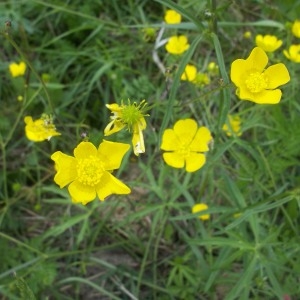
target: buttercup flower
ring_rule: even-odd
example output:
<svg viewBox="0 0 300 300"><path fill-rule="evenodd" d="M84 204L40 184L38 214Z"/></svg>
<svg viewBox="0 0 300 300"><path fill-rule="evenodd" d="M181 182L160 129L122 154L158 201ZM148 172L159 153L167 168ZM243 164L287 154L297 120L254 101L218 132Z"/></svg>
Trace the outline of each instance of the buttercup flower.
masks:
<svg viewBox="0 0 300 300"><path fill-rule="evenodd" d="M276 88L290 81L289 73L284 64L280 63L271 66L265 69L268 62L268 58L265 52L261 48L257 47L252 50L252 51L247 59L238 59L233 62L231 66L231 71L230 75L233 82L237 87L236 93L239 98L243 100L248 100L260 104L275 104L280 101L282 94L281 90Z"/></svg>
<svg viewBox="0 0 300 300"><path fill-rule="evenodd" d="M112 171L119 168L122 160L125 154L129 149L130 145L121 143L117 143L106 141L104 141L99 145L98 150L91 142L81 142L74 150L74 157L65 154L60 151L58 151L52 154L51 158L55 163L55 168L57 172L54 178L55 183L59 185L61 189L68 185L68 190L74 203L81 203L84 205L92 201L98 196L101 201L111 194L128 194L131 192L130 188L123 183L111 174Z"/></svg>
<svg viewBox="0 0 300 300"><path fill-rule="evenodd" d="M278 40L276 36L270 35L261 36L263 35L257 35L255 41L257 46L263 49L264 51L269 52L273 52L279 48L282 44L282 40Z"/></svg>
<svg viewBox="0 0 300 300"><path fill-rule="evenodd" d="M13 78L14 77L23 76L25 73L26 69L26 65L22 60L19 64L15 63L11 63L9 66L9 70Z"/></svg>
<svg viewBox="0 0 300 300"><path fill-rule="evenodd" d="M169 24L177 24L181 22L181 15L175 11L173 10L167 10L165 14L165 17L164 18L166 23Z"/></svg>
<svg viewBox="0 0 300 300"><path fill-rule="evenodd" d="M183 73L181 76L181 80L187 81L191 81L191 82L195 80L197 73L197 68L195 66L188 64L187 64Z"/></svg>
<svg viewBox="0 0 300 300"><path fill-rule="evenodd" d="M283 51L284 55L290 60L297 63L300 63L300 45L292 45L290 46L288 51L286 50Z"/></svg>
<svg viewBox="0 0 300 300"><path fill-rule="evenodd" d="M300 20L295 20L292 26L292 32L295 37L300 38Z"/></svg>
<svg viewBox="0 0 300 300"><path fill-rule="evenodd" d="M35 142L40 142L46 140L50 140L51 137L61 135L60 133L56 131L55 125L53 123L53 119L51 115L43 114L40 119L38 119L34 121L33 120L31 116L26 116L24 119L25 124L26 124L25 128L25 132L28 139Z"/></svg>
<svg viewBox="0 0 300 300"><path fill-rule="evenodd" d="M126 127L133 135L132 142L134 153L137 157L140 153L145 153L145 148L143 135L143 131L146 127L146 122L144 117L148 115L145 114L145 108L147 104L145 100L141 101L138 105L136 102L131 103L128 98L128 105L125 105L122 101L121 105L115 104L106 104L107 108L110 109L113 114L111 117L112 121L108 124L104 130L105 137L121 130Z"/></svg>
<svg viewBox="0 0 300 300"><path fill-rule="evenodd" d="M195 204L192 208L192 213L194 213L194 214L199 212L204 211L208 209L208 205L207 205L203 203L198 203L200 204ZM202 221L208 220L210 219L210 215L208 214L203 215L199 216L199 219L204 220Z"/></svg>
<svg viewBox="0 0 300 300"><path fill-rule="evenodd" d="M236 116L228 115L228 118L227 123L223 125L222 130L225 131L226 135L229 136L235 135L237 136L241 136L242 132L241 131L241 120L239 116Z"/></svg>
<svg viewBox="0 0 300 300"><path fill-rule="evenodd" d="M169 53L177 55L181 54L186 51L189 47L188 40L186 36L182 35L180 36L174 36L170 37L165 47L166 47L166 49Z"/></svg>
<svg viewBox="0 0 300 300"><path fill-rule="evenodd" d="M163 153L163 158L166 163L170 166L176 168L185 168L187 172L192 172L196 171L202 167L205 163L206 159L204 152L210 151L208 145L212 140L211 132L206 127L202 127L198 128L196 121L192 119L184 119L176 122L173 129L166 129L163 134L162 141L161 149L169 152Z"/></svg>

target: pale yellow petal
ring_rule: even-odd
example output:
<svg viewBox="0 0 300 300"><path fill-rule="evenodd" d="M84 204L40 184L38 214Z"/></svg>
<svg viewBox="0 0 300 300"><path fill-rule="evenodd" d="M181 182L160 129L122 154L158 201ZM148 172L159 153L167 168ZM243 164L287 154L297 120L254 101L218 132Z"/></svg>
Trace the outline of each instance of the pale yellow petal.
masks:
<svg viewBox="0 0 300 300"><path fill-rule="evenodd" d="M137 156L142 153L145 153L145 148L143 134L142 130L138 125L135 127L139 128L136 130L135 128L133 134L132 142L134 153Z"/></svg>
<svg viewBox="0 0 300 300"><path fill-rule="evenodd" d="M105 127L104 131L104 135L107 136L108 136L114 133L121 131L125 126L122 122L123 121L117 120L119 119L114 119Z"/></svg>

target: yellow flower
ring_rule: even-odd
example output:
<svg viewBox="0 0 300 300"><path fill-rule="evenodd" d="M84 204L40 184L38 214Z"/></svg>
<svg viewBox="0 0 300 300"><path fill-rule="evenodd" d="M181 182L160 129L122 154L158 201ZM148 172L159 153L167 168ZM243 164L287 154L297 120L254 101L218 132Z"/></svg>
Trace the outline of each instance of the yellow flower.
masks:
<svg viewBox="0 0 300 300"><path fill-rule="evenodd" d="M284 55L290 60L297 63L300 63L300 45L292 45L290 46L288 51L286 50L283 51Z"/></svg>
<svg viewBox="0 0 300 300"><path fill-rule="evenodd" d="M97 195L102 202L108 196L112 194L128 194L131 192L130 188L123 183L111 174L112 171L118 169L125 154L129 150L130 146L128 144L118 143L108 141L104 141L99 145L98 150L91 142L81 142L74 150L74 157L65 154L60 151L58 151L52 154L51 158L55 163L55 168L57 172L54 178L55 183L59 185L61 189L68 185L68 190L74 203L81 203L85 205L96 198Z"/></svg>
<svg viewBox="0 0 300 300"><path fill-rule="evenodd" d="M207 152L209 149L208 145L212 138L210 131L206 127L202 127L198 128L196 121L192 119L184 119L176 122L173 129L166 129L163 134L162 141L161 149L169 152L163 153L163 158L166 163L170 166L176 168L185 168L187 172L193 172L198 170L205 164L206 158L203 152Z"/></svg>
<svg viewBox="0 0 300 300"><path fill-rule="evenodd" d="M181 80L184 80L191 81L191 82L195 80L197 73L197 68L195 66L188 64L187 64L185 68L184 72L181 76Z"/></svg>
<svg viewBox="0 0 300 300"><path fill-rule="evenodd" d="M256 41L256 45L264 50L264 51L269 52L273 52L279 48L282 44L282 40L278 40L276 36L270 35L261 36L263 35L257 35L255 41Z"/></svg>
<svg viewBox="0 0 300 300"><path fill-rule="evenodd" d="M169 53L177 55L181 54L186 51L189 47L188 40L186 36L182 35L180 36L174 36L170 37L165 47L166 47L166 49Z"/></svg>
<svg viewBox="0 0 300 300"><path fill-rule="evenodd" d="M230 75L233 82L237 87L236 93L239 98L243 100L248 100L260 104L275 104L280 101L282 94L281 90L276 88L290 81L289 73L284 64L280 63L271 66L266 69L265 68L268 62L268 58L265 52L261 48L257 47L252 50L252 51L247 59L238 59L233 62L231 66L231 71Z"/></svg>
<svg viewBox="0 0 300 300"><path fill-rule="evenodd" d="M239 116L236 116L228 115L228 119L227 123L223 125L222 129L227 135L228 136L236 135L237 136L241 136L242 132L241 131L241 120Z"/></svg>
<svg viewBox="0 0 300 300"><path fill-rule="evenodd" d="M177 24L181 22L181 15L175 11L173 10L167 10L165 14L165 17L164 18L166 23L169 24Z"/></svg>
<svg viewBox="0 0 300 300"><path fill-rule="evenodd" d="M295 20L292 26L292 32L295 37L300 38L300 22L299 20Z"/></svg>
<svg viewBox="0 0 300 300"><path fill-rule="evenodd" d="M33 120L31 116L26 116L24 119L25 124L26 124L25 128L25 132L28 139L35 142L38 142L46 140L50 140L51 137L61 135L60 133L56 131L55 125L53 123L53 118L47 114L43 114L40 119L38 119L34 121Z"/></svg>
<svg viewBox="0 0 300 300"><path fill-rule="evenodd" d="M192 208L192 213L194 213L194 214L199 212L204 211L208 209L208 205L207 205L203 203L198 203L200 204L195 204ZM210 215L208 214L203 215L199 216L199 219L204 220L202 221L208 220L210 219Z"/></svg>
<svg viewBox="0 0 300 300"><path fill-rule="evenodd" d="M246 31L246 33L245 31L243 35L245 39L250 39L252 37L252 33L250 31Z"/></svg>
<svg viewBox="0 0 300 300"><path fill-rule="evenodd" d="M108 136L121 130L126 127L133 134L132 141L134 154L138 156L141 153L145 153L145 148L143 135L142 131L146 128L145 113L145 108L147 104L145 100L143 100L138 104L135 102L131 103L128 98L128 105L124 105L123 100L121 105L116 104L106 104L107 108L110 109L113 114L111 117L112 121L108 124L104 130L105 136Z"/></svg>
<svg viewBox="0 0 300 300"><path fill-rule="evenodd" d="M26 65L22 60L19 64L15 63L11 63L9 66L9 70L13 78L14 77L23 76L25 73L26 69Z"/></svg>

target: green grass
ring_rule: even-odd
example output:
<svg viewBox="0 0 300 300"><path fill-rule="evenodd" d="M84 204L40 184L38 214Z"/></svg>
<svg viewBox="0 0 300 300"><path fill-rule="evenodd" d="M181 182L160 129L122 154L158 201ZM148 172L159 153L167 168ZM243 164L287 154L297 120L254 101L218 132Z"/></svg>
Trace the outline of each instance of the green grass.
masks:
<svg viewBox="0 0 300 300"><path fill-rule="evenodd" d="M262 1L135 0L117 1L71 1L12 0L0 2L0 68L1 72L0 85L0 289L1 299L123 299L200 299L271 299L298 299L300 295L299 277L300 271L299 209L300 199L300 145L299 64L288 61L281 51L300 41L291 34L291 25L300 13L300 1L272 1L272 6ZM146 153L136 157L131 150L115 175L132 189L132 193L125 196L112 195L103 202L96 200L85 206L72 203L67 189L60 189L53 181L55 172L51 154L58 150L71 155L74 149L82 140L82 134L87 133L91 142L98 146L104 137L103 131L109 120L110 112L104 105L129 99L136 101L146 100L151 108L144 133ZM256 34L273 34L283 40L283 46L271 56L270 63L284 62L289 71L292 80L282 88L283 96L278 105L260 105L238 99L229 75L231 62L239 58L246 58L254 47ZM198 172L188 173L183 169L174 169L164 163L160 146L164 129L172 128L177 119L192 118L212 132L214 140L206 157L206 164ZM143 29L150 27L161 30L165 9L176 9L183 17L182 24L166 26L162 39L177 33L187 35L191 46L182 56L175 57L167 53L163 46L156 50L162 66L171 70L167 78L153 60L155 39L145 40ZM61 136L39 143L29 142L24 133L24 116L29 115L39 119L42 113L52 114ZM211 60L218 63L220 74L211 77L211 84L201 87L179 80L187 63L193 63L203 73ZM229 113L239 115L242 120L242 136L229 137L221 130ZM12 78L8 70L9 63L21 61L28 63L25 77ZM191 210L193 204L204 202L209 206L210 221L201 221ZM105 139L130 143L132 137L126 132L116 134ZM43 85L42 73L50 76L50 82ZM244 31L252 31L252 38L248 40L243 37ZM6 20L13 23L7 35ZM23 95L24 101L16 100L19 95Z"/></svg>

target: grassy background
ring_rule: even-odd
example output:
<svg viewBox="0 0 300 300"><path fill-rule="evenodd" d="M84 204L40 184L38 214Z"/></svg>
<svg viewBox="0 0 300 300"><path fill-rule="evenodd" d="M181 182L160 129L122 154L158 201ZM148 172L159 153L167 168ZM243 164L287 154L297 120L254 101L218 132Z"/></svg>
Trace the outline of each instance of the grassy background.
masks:
<svg viewBox="0 0 300 300"><path fill-rule="evenodd" d="M299 66L283 57L282 50L299 41L291 35L290 24L300 15L300 1L226 1L170 0L82 1L14 1L0 2L1 37L0 52L0 143L1 147L0 202L0 293L3 299L267 299L300 299L299 219L300 143ZM117 176L132 188L132 194L126 196L112 196L104 202L95 201L85 206L72 204L66 189L61 190L53 183L54 170L50 155L58 150L71 154L74 148L82 139L81 134L88 133L91 141L97 144L103 139L103 130L109 120L109 112L104 105L128 98L139 101L145 98L152 107L145 135L146 153L137 158L132 153L127 156ZM272 63L283 61L289 69L291 80L283 89L283 100L277 105L258 105L237 99L228 77L231 61L247 57L254 46L255 34L274 34L285 41L283 47L270 58ZM175 121L189 117L209 128L214 136L214 146L207 156L207 163L201 170L191 174L164 165L159 147L163 129L172 127ZM174 8L183 15L183 23L165 28L164 39L178 32L187 35L192 46L182 57L174 58L162 47L156 50L165 68L177 67L168 80L151 58L155 40L145 40L143 29L148 27L161 28L166 8ZM62 136L35 145L25 138L23 118L26 114L37 118L44 112L53 114ZM200 88L188 82L180 82L180 76L187 62L191 62L204 72L210 60L218 63L221 75L212 78L210 85ZM241 137L227 137L221 130L228 113L239 114L243 121ZM25 77L12 78L8 71L9 63L25 60L32 65ZM198 202L208 203L211 220L203 222L191 213L191 207ZM126 132L110 138L128 142L131 138ZM39 80L46 73L50 78L45 90ZM12 26L8 39L4 26L6 20L11 20ZM252 31L253 39L247 40L242 36L246 30ZM18 95L25 97L27 101L17 102Z"/></svg>

